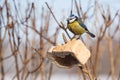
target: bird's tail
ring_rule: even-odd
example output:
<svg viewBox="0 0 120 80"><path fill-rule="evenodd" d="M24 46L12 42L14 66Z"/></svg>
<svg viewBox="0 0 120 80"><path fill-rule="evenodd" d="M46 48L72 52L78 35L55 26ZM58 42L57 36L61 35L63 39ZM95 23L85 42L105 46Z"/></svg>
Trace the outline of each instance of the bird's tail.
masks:
<svg viewBox="0 0 120 80"><path fill-rule="evenodd" d="M93 38L96 36L92 33L88 31L87 33Z"/></svg>

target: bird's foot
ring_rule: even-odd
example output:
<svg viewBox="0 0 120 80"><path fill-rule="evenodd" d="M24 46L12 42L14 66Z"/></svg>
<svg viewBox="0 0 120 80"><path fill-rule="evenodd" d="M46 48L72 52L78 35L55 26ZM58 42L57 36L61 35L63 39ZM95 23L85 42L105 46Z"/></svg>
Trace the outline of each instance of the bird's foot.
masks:
<svg viewBox="0 0 120 80"><path fill-rule="evenodd" d="M71 40L76 38L74 37L76 36L75 34L71 39Z"/></svg>
<svg viewBox="0 0 120 80"><path fill-rule="evenodd" d="M77 40L81 38L80 34L76 39L77 39Z"/></svg>
<svg viewBox="0 0 120 80"><path fill-rule="evenodd" d="M81 36L79 35L75 35L70 39L73 40L71 39L76 39L76 40L80 39Z"/></svg>

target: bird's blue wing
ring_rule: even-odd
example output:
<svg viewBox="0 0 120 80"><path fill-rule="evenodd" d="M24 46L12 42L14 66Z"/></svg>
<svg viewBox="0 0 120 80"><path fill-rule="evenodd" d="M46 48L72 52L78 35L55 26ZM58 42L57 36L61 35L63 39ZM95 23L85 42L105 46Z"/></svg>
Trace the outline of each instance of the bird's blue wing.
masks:
<svg viewBox="0 0 120 80"><path fill-rule="evenodd" d="M88 30L86 26L82 21L78 21L81 27L82 27L86 30L88 31Z"/></svg>

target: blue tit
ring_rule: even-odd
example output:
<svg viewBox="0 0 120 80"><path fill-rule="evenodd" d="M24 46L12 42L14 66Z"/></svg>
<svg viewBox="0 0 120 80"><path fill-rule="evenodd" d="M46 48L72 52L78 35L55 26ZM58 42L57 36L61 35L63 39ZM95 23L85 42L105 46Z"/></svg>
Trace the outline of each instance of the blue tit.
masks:
<svg viewBox="0 0 120 80"><path fill-rule="evenodd" d="M78 17L72 14L73 15L69 15L71 16L67 19L67 27L73 34L78 35L82 35L83 33L87 33L93 38L96 36L90 32L89 31L84 23L80 20L79 19Z"/></svg>

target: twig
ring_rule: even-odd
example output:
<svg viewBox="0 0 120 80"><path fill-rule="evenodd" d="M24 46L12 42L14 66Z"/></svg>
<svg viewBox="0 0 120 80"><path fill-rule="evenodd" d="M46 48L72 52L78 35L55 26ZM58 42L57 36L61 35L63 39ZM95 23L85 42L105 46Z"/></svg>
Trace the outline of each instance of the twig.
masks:
<svg viewBox="0 0 120 80"><path fill-rule="evenodd" d="M72 15L73 7L73 0L71 0L71 6L70 15Z"/></svg>
<svg viewBox="0 0 120 80"><path fill-rule="evenodd" d="M83 80L86 80L85 71L84 72L83 67L79 67L80 71L81 70L83 78Z"/></svg>
<svg viewBox="0 0 120 80"><path fill-rule="evenodd" d="M80 15L79 7L76 0L74 0L75 2L75 4L78 16L80 17L78 18L82 17Z"/></svg>
<svg viewBox="0 0 120 80"><path fill-rule="evenodd" d="M53 64L51 63L50 67L49 71L50 69L49 73L48 80L50 80L52 75Z"/></svg>
<svg viewBox="0 0 120 80"><path fill-rule="evenodd" d="M62 36L65 43L69 42L68 41L66 38L64 33L62 33Z"/></svg>
<svg viewBox="0 0 120 80"><path fill-rule="evenodd" d="M45 2L45 3L50 11L53 17L59 26L61 27L61 26L57 20L55 16L52 11L47 2Z"/></svg>
<svg viewBox="0 0 120 80"><path fill-rule="evenodd" d="M70 40L71 38L68 33L67 31L67 27L66 29L64 25L61 21L61 26L60 24L53 13L47 2L45 2L52 15L56 22L59 26L61 28L65 31L69 38Z"/></svg>
<svg viewBox="0 0 120 80"><path fill-rule="evenodd" d="M37 68L31 71L27 71L30 73L33 73L37 71L39 68L40 70L40 68L43 63L44 59L40 53L39 54L39 50L38 52L37 50L33 48L39 55L40 57L41 55L42 60L41 58L41 62Z"/></svg>

